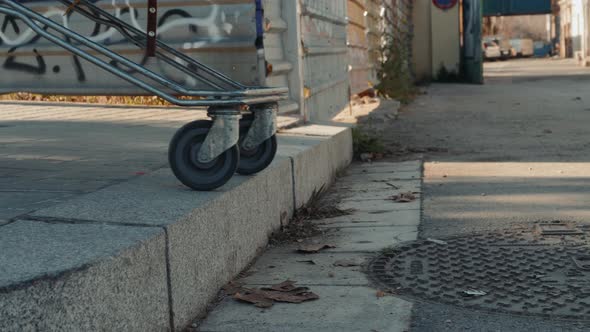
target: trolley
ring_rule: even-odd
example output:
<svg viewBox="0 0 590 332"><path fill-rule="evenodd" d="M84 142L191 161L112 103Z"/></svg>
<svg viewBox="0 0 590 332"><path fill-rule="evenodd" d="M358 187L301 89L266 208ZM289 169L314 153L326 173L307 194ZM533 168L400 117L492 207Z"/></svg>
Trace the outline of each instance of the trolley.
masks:
<svg viewBox="0 0 590 332"><path fill-rule="evenodd" d="M36 33L69 52L138 87L175 105L186 107L207 106L207 113L211 120L199 120L188 123L178 130L170 142L168 153L169 164L175 176L185 185L195 190L204 191L221 187L236 173L247 175L256 173L266 168L274 159L277 149L276 141L278 101L287 98L288 88L247 87L157 39L157 0L147 0L147 34L87 0L56 0L67 6L68 10L84 16L94 22L114 28L130 42L145 51L147 56L153 57L208 86L211 90L194 90L150 70L122 55L36 12L25 5L26 1L0 0L0 13L12 16L22 21ZM97 53L112 61L108 62L93 54ZM81 46L91 49L92 53Z"/></svg>

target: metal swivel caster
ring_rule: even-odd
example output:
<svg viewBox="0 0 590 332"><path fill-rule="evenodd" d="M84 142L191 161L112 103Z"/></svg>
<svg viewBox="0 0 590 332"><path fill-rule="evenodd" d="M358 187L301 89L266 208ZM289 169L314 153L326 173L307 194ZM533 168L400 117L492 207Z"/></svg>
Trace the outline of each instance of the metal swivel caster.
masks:
<svg viewBox="0 0 590 332"><path fill-rule="evenodd" d="M198 120L187 124L178 130L170 142L168 157L171 169L177 178L185 185L195 190L202 191L209 191L222 186L230 180L238 168L239 164L240 152L237 145L239 138L239 122L240 116L239 111L234 108L209 108L209 114L214 120Z"/></svg>
<svg viewBox="0 0 590 332"><path fill-rule="evenodd" d="M244 175L248 175L257 173L268 167L275 157L277 150L277 145L276 130L277 132L276 117L278 107L276 103L271 104L255 105L250 107L252 114L244 115L239 124L240 130L239 146L240 160L237 173Z"/></svg>

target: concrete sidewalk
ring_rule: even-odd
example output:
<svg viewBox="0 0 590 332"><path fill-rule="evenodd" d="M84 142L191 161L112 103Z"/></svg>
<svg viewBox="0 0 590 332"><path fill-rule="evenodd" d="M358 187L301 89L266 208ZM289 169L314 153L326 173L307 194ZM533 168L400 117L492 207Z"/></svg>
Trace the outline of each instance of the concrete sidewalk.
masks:
<svg viewBox="0 0 590 332"><path fill-rule="evenodd" d="M170 139L176 130L190 121L206 118L206 112L200 109L190 110L174 107L158 107L154 108L30 102L0 102L0 225L20 215L51 206L78 196L98 190L167 166L166 153ZM295 125L299 119L291 117L279 117L279 126L283 128Z"/></svg>
<svg viewBox="0 0 590 332"><path fill-rule="evenodd" d="M239 280L247 287L269 286L288 280L297 281L297 286L304 286L320 296L318 300L296 304L275 303L271 308L261 309L249 304L241 303L227 296L209 315L204 321L195 323L196 329L202 332L249 331L288 332L319 331L358 331L401 332L409 329L412 304L397 297L376 295L380 288L373 285L364 270L365 265L383 249L408 241L416 240L420 218L420 199L410 203L396 203L389 199L393 195L408 191L420 192L421 182L421 162L385 163L370 164L357 164L350 168L345 176L337 181L331 195L340 199L339 208L356 210L350 215L317 221L322 228L328 230L324 236L307 240L302 243L288 244L267 250L246 273L247 277ZM301 245L325 243L335 245L334 249L328 249L316 254L301 254L295 250ZM337 261L352 261L360 266L343 267L334 265Z"/></svg>
<svg viewBox="0 0 590 332"><path fill-rule="evenodd" d="M180 185L166 166L166 148L170 137L179 125L203 115L176 109L141 109L68 106L13 105L0 103L2 119L0 123L0 198L3 221L0 225L0 330L87 331L92 330L125 331L181 330L203 311L221 286L242 271L267 243L269 234L289 220L295 208L307 201L315 190L332 182L338 172L351 162L352 140L349 128L311 125L281 131L278 156L268 169L252 177L236 176L221 189L211 192L194 192Z"/></svg>
<svg viewBox="0 0 590 332"><path fill-rule="evenodd" d="M472 237L474 233L487 235L514 230L530 231L539 223L560 221L574 224L581 229L589 230L590 210L590 145L588 141L588 125L590 121L589 70L578 66L570 60L534 59L485 63L486 85L433 84L411 104L405 108L396 121L381 122L382 141L402 158L424 158L423 213L419 236L420 240ZM576 284L575 278L560 282L548 281L546 291L536 292L533 285L516 281L521 275L510 276L521 290L510 293L511 313L505 313L504 292L509 293L510 284L498 283L495 278L509 262L494 258L495 268L474 259L475 264L486 268L479 283L468 281L469 287L486 291L487 286L496 287L481 309L476 309L461 298L438 299L414 293L415 302L411 330L422 332L457 331L510 331L521 332L590 331L589 314L587 310L578 315L575 308L565 313L555 306L561 304L555 288L563 289L561 295L570 297L565 303L572 304L585 293L568 287ZM526 296L529 303L531 293L552 299L543 307L547 315L513 304ZM453 291L458 288L462 275L469 276L476 269L461 266L456 275L449 268L433 269L452 279L453 283L442 282ZM585 273L570 258L564 260L565 266L556 270L555 275ZM434 290L428 280L424 274L423 287ZM515 262L517 269L528 264L520 259ZM579 281L587 287L588 275L584 275ZM546 267L541 257L532 261ZM469 252L466 246L458 246L458 251ZM449 254L454 263L464 263ZM423 156L407 154L419 151ZM580 248L588 254L588 245ZM558 247L568 253L570 248ZM506 253L507 261L514 256ZM543 274L536 270L531 275ZM493 255L484 254L487 260Z"/></svg>

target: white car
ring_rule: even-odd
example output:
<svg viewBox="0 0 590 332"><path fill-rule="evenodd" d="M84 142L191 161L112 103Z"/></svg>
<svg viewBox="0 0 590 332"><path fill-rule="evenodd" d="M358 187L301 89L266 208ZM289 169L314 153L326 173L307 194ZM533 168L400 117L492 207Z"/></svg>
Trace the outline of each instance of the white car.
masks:
<svg viewBox="0 0 590 332"><path fill-rule="evenodd" d="M501 49L499 45L492 41L484 41L483 40L482 45L484 60L495 60L500 59L502 58L502 54Z"/></svg>
<svg viewBox="0 0 590 332"><path fill-rule="evenodd" d="M488 36L483 39L484 42L489 42L494 43L499 46L501 54L501 60L505 60L509 59L512 55L512 48L509 40L501 36Z"/></svg>

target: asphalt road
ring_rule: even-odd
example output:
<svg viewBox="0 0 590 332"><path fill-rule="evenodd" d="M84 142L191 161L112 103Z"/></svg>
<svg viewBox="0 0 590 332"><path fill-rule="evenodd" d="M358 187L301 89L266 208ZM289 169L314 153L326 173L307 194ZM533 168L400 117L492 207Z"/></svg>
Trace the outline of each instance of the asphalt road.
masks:
<svg viewBox="0 0 590 332"><path fill-rule="evenodd" d="M384 139L394 151L401 151L400 158L416 158L402 151L422 153L424 160L424 196L420 238L443 238L447 236L519 227L529 227L536 221L576 221L580 223L590 222L590 85L590 71L565 60L531 59L486 64L486 85L433 84L412 104L403 108L397 121L382 125ZM417 301L414 307L412 331L590 331L590 323L544 319L540 317L515 316L467 310L456 307Z"/></svg>

